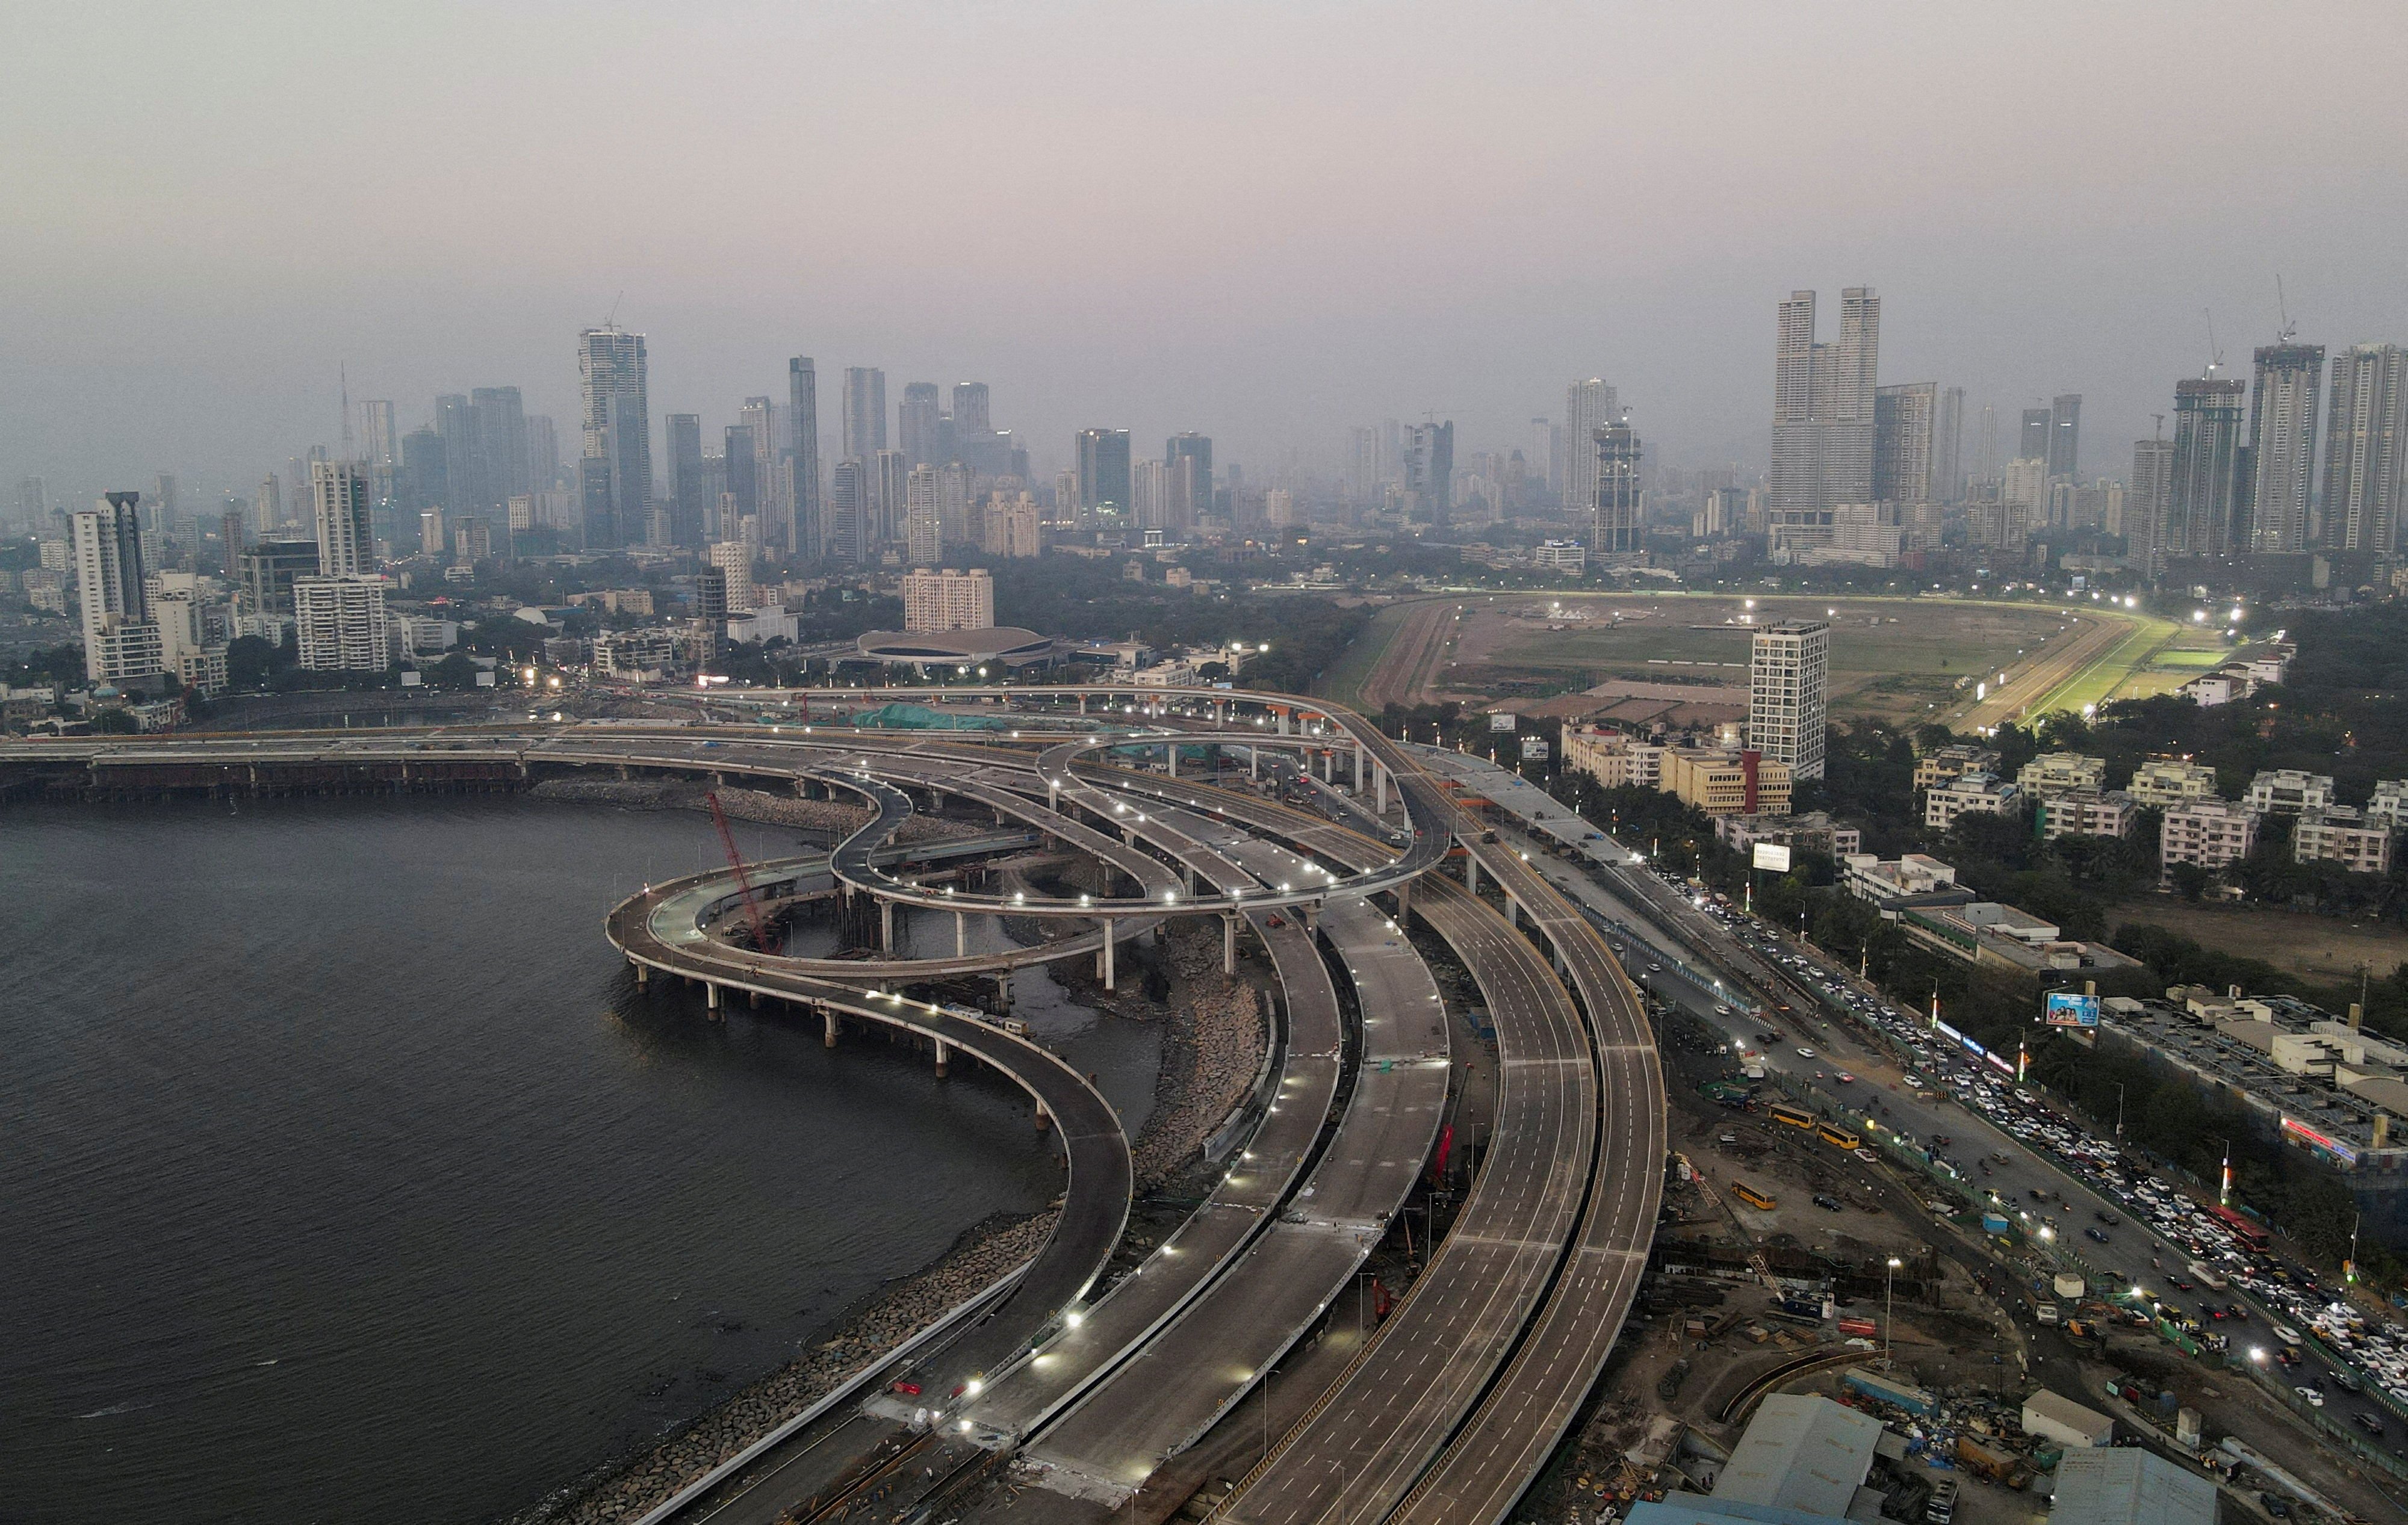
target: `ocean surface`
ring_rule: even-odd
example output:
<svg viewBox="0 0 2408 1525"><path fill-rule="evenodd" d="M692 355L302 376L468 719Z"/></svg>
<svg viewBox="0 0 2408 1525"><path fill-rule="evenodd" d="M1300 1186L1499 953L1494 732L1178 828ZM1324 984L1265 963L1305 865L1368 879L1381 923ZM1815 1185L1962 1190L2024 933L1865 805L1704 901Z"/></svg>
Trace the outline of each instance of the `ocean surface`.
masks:
<svg viewBox="0 0 2408 1525"><path fill-rule="evenodd" d="M1061 1184L1014 1088L972 1075L940 1084L911 1051L852 1035L831 1053L810 1025L732 1006L724 1024L706 1019L697 994L637 991L600 933L607 907L640 885L720 861L707 818L501 798L0 810L0 1521L482 1522L526 1505L782 1362L855 1298L931 1261L987 1213L1041 1208ZM1150 1111L1159 1033L1073 1007L1047 976L1018 976L1018 1011L1098 1080L1133 1132ZM748 858L802 850L792 832L738 823Z"/></svg>

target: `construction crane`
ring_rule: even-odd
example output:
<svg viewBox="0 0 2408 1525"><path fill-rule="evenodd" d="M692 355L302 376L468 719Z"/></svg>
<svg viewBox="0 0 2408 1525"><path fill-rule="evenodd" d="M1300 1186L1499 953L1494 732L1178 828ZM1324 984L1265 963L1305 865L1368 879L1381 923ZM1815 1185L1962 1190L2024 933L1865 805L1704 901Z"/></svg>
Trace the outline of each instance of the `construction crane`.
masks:
<svg viewBox="0 0 2408 1525"><path fill-rule="evenodd" d="M737 878L752 931L754 950L767 953L772 951L767 925L748 873L733 836L727 819L714 791L706 796L711 817L723 845L724 852Z"/></svg>

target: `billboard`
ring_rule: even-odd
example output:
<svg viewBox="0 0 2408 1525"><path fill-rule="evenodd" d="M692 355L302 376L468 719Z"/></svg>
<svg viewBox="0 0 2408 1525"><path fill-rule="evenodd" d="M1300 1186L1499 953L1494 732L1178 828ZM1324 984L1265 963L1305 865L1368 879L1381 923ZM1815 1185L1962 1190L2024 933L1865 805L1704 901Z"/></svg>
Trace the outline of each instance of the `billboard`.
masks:
<svg viewBox="0 0 2408 1525"><path fill-rule="evenodd" d="M2047 1025L2068 1028L2097 1028L2100 1019L2100 1005L2097 996L2067 991L2051 991L2046 994L2042 1021Z"/></svg>
<svg viewBox="0 0 2408 1525"><path fill-rule="evenodd" d="M1545 761L1550 757L1551 748L1549 741L1543 737L1525 735L1520 740L1520 756L1523 761Z"/></svg>
<svg viewBox="0 0 2408 1525"><path fill-rule="evenodd" d="M1791 848L1787 845L1756 841L1752 848L1752 868L1784 873L1789 871L1792 865Z"/></svg>
<svg viewBox="0 0 2408 1525"><path fill-rule="evenodd" d="M1493 733L1511 733L1516 729L1518 716L1512 712L1491 712L1488 716L1488 730Z"/></svg>

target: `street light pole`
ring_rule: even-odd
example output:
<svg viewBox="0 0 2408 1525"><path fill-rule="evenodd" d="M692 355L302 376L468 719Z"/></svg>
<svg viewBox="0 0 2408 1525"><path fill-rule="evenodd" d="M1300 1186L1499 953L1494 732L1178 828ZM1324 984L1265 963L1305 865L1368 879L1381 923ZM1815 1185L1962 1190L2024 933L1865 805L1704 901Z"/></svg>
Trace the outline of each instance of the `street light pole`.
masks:
<svg viewBox="0 0 2408 1525"><path fill-rule="evenodd" d="M1885 1307L1884 1324L1884 1344L1883 1363L1885 1371L1894 1367L1894 1288L1895 1271L1904 1263L1899 1258L1894 1256L1887 1259L1885 1276Z"/></svg>
<svg viewBox="0 0 2408 1525"><path fill-rule="evenodd" d="M2118 1106L2114 1131L2116 1138L2120 1140L2124 1133L2124 1118L2126 1092L2126 1083L2117 1083L2116 1087L2118 1093Z"/></svg>

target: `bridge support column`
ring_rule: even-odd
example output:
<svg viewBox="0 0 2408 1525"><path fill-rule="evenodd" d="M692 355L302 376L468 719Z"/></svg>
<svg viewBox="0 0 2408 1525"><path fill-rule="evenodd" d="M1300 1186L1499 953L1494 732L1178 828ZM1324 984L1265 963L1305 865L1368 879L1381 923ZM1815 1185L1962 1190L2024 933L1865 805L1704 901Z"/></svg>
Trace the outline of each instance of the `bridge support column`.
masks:
<svg viewBox="0 0 2408 1525"><path fill-rule="evenodd" d="M630 959L630 963L634 973L634 981L638 989L642 990L648 988L649 967L642 962Z"/></svg>
<svg viewBox="0 0 2408 1525"><path fill-rule="evenodd" d="M722 1009L723 1002L722 987L716 981L706 981L706 1003L708 1010L715 1013Z"/></svg>
<svg viewBox="0 0 2408 1525"><path fill-rule="evenodd" d="M1036 1104L1035 1122L1036 1130L1041 1133L1050 1131L1051 1119L1042 1103Z"/></svg>
<svg viewBox="0 0 2408 1525"><path fill-rule="evenodd" d="M1115 920L1107 917L1102 921L1103 939L1101 950L1101 972L1103 988L1108 991L1115 990Z"/></svg>
<svg viewBox="0 0 2408 1525"><path fill-rule="evenodd" d="M1060 792L1058 782L1048 779L1048 808L1058 813L1060 808L1059 796Z"/></svg>
<svg viewBox="0 0 2408 1525"><path fill-rule="evenodd" d="M1366 749L1358 739L1354 749L1352 778L1353 787L1359 796L1366 781Z"/></svg>
<svg viewBox="0 0 2408 1525"><path fill-rule="evenodd" d="M1465 862L1467 887L1469 893L1476 897L1479 891L1479 862L1477 858L1467 853Z"/></svg>
<svg viewBox="0 0 2408 1525"><path fill-rule="evenodd" d="M935 1065L937 1076L941 1079L948 1077L951 1045L946 1039L938 1038L935 1042Z"/></svg>
<svg viewBox="0 0 2408 1525"><path fill-rule="evenodd" d="M757 1009L761 1006L763 998L761 991L756 989L748 991L748 1004L752 1008Z"/></svg>
<svg viewBox="0 0 2408 1525"><path fill-rule="evenodd" d="M895 949L894 902L882 899L880 903L880 947L882 951L891 952Z"/></svg>
<svg viewBox="0 0 2408 1525"><path fill-rule="evenodd" d="M1173 739L1165 743L1166 773L1168 778L1175 781L1178 776L1179 756L1177 740Z"/></svg>
<svg viewBox="0 0 2408 1525"><path fill-rule="evenodd" d="M1290 715L1286 709L1283 708L1277 712L1277 734L1283 736L1289 734Z"/></svg>
<svg viewBox="0 0 2408 1525"><path fill-rule="evenodd" d="M1411 894L1412 881L1408 879L1399 883L1396 888L1397 910L1396 919L1400 928L1408 926L1411 913Z"/></svg>
<svg viewBox="0 0 2408 1525"><path fill-rule="evenodd" d="M838 1019L833 1008L824 1007L824 1047L832 1049L837 1046L838 1033Z"/></svg>
<svg viewBox="0 0 2408 1525"><path fill-rule="evenodd" d="M1249 777L1253 779L1259 779L1260 747L1256 745L1249 747Z"/></svg>
<svg viewBox="0 0 2408 1525"><path fill-rule="evenodd" d="M1305 928L1310 932L1316 931L1318 919L1321 909L1321 905L1318 901L1306 903L1302 908L1302 918Z"/></svg>
<svg viewBox="0 0 2408 1525"><path fill-rule="evenodd" d="M1506 918L1510 926L1519 928L1522 911L1518 902L1509 891L1506 895L1505 905Z"/></svg>
<svg viewBox="0 0 2408 1525"><path fill-rule="evenodd" d="M1226 976L1234 976L1237 969L1237 930L1240 918L1234 913L1224 913L1222 918L1224 934L1223 946L1223 971Z"/></svg>
<svg viewBox="0 0 2408 1525"><path fill-rule="evenodd" d="M1082 692L1078 696L1079 713L1082 717L1087 714L1088 696Z"/></svg>
<svg viewBox="0 0 2408 1525"><path fill-rule="evenodd" d="M956 957L967 956L967 914L957 911L954 915L956 937Z"/></svg>
<svg viewBox="0 0 2408 1525"><path fill-rule="evenodd" d="M998 1008L1000 1012L1008 1014L1011 1008L1011 976L1009 970L999 972L995 976L997 991Z"/></svg>

